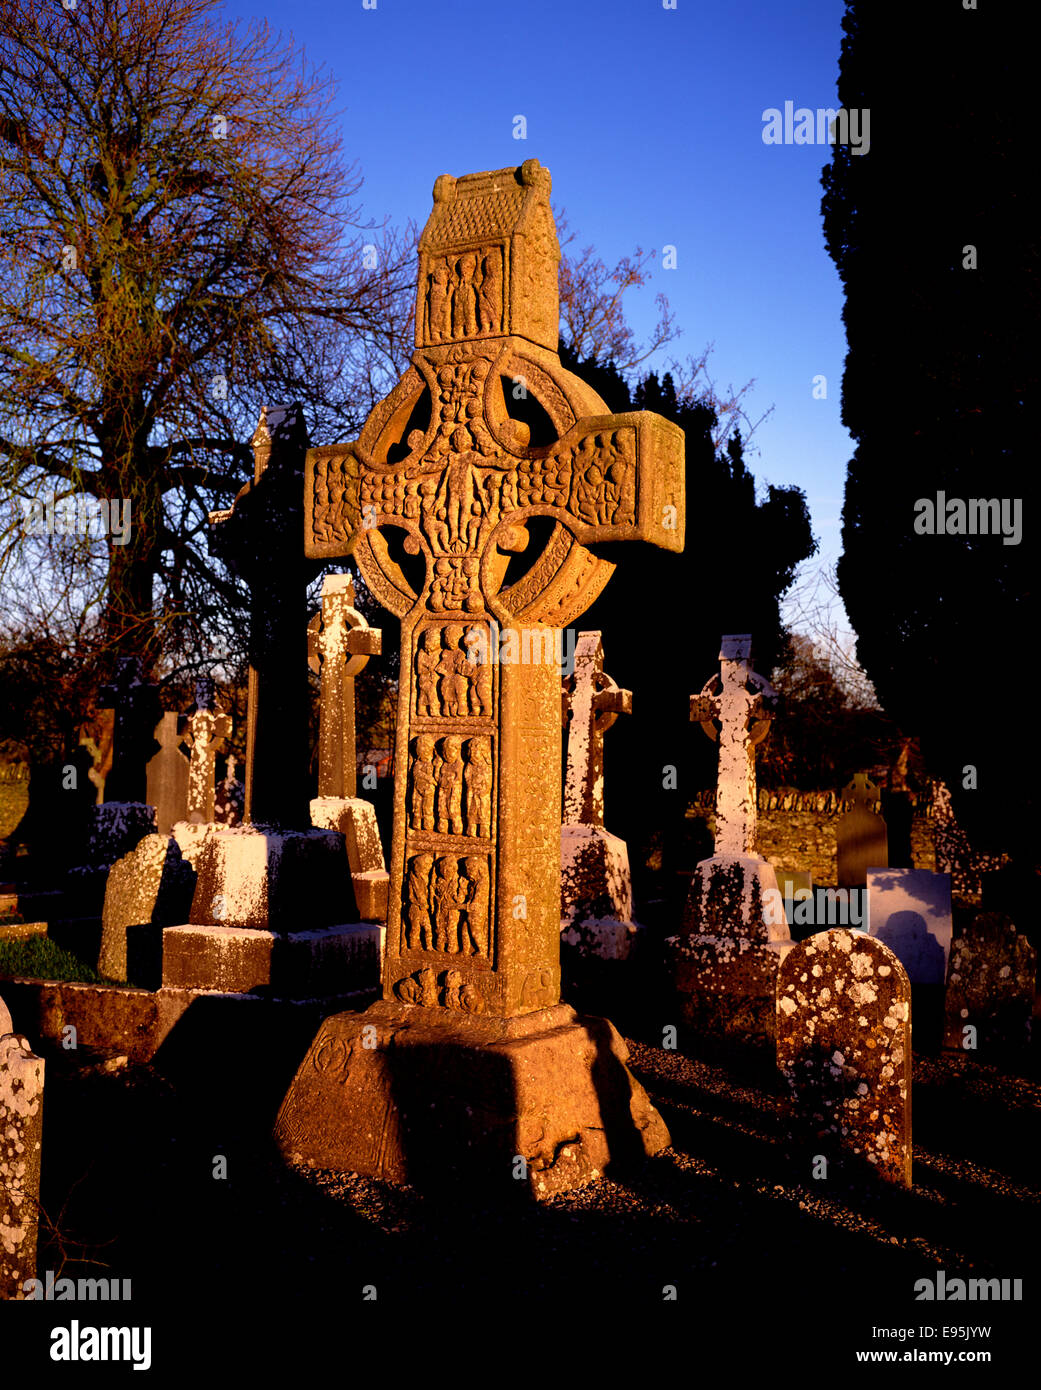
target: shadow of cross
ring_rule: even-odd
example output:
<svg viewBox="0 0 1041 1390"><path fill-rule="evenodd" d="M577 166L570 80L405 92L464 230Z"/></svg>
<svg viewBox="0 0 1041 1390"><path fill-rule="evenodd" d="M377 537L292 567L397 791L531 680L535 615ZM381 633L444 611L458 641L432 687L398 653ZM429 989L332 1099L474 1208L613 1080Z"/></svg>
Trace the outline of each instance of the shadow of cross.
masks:
<svg viewBox="0 0 1041 1390"><path fill-rule="evenodd" d="M595 541L643 540L675 552L683 548L683 431L651 412L608 413L602 398L559 364L557 267L560 254L550 206L550 175L535 159L520 167L435 180L432 211L419 244L415 353L403 379L369 416L358 441L308 450L305 540L307 556L324 560L352 553L373 596L401 619L401 659L395 757L395 811L383 990L385 998L507 1018L555 1005L559 998L560 836L560 629L575 620L598 595L615 567L585 548ZM509 417L503 385L514 400L534 396L558 437L534 448L528 426ZM435 818L408 815L417 768L434 789ZM527 527L539 517L542 548L515 582L506 583L510 555L536 548ZM491 654L491 675L476 655Z"/></svg>
<svg viewBox="0 0 1041 1390"><path fill-rule="evenodd" d="M356 607L352 576L339 574L326 576L323 582L320 611L308 623L308 650L311 669L319 673L321 682L320 701L318 797L354 798L356 794L355 705L354 679L365 667L370 656L380 654L382 649L382 631L370 627Z"/></svg>
<svg viewBox="0 0 1041 1390"><path fill-rule="evenodd" d="M777 698L772 685L751 669L751 636L746 634L723 635L720 653L721 670L690 701L690 721L700 723L707 736L719 740L716 810L715 855L754 855L756 851L757 802L755 762L755 746L767 736Z"/></svg>
<svg viewBox="0 0 1041 1390"><path fill-rule="evenodd" d="M563 715L568 734L563 823L604 826L603 736L621 714L632 712L632 692L621 688L603 669L604 656L600 631L581 632L576 646L574 673L563 684Z"/></svg>

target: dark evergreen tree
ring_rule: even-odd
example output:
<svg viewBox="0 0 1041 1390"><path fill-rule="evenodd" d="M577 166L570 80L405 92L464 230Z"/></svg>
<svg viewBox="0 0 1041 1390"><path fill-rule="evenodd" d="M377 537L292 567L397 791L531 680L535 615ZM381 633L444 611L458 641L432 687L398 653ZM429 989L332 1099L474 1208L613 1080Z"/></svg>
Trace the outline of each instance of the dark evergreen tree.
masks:
<svg viewBox="0 0 1041 1390"><path fill-rule="evenodd" d="M927 763L952 789L957 814L979 847L1024 848L1036 861L1034 801L1036 754L1018 716L1026 674L1018 670L1038 625L1030 528L1036 515L1036 446L1029 412L1037 403L1038 270L1032 203L1025 195L1032 125L1025 105L1031 85L1020 71L1019 15L1003 5L974 8L923 0L894 17L876 3L847 3L838 96L846 108L870 109L870 151L863 155L838 144L822 178L825 237L845 289L848 350L843 385L843 421L857 442L846 485L839 585L858 643L858 654L887 712L907 733L919 735ZM915 534L916 502L945 499L1021 499L1022 543L1007 545L1001 535Z"/></svg>
<svg viewBox="0 0 1041 1390"><path fill-rule="evenodd" d="M632 390L610 363L578 362L562 343L562 362L598 390L611 410L653 409L681 426L686 435L686 544L678 556L643 545L597 546L597 553L620 564L618 572L576 626L582 630L602 630L607 673L634 693L632 716L618 720L606 739L606 828L628 840L636 893L641 899L687 891L680 874L712 847L689 844L685 812L693 793L714 783L716 745L689 723L689 699L718 668L719 638L726 632L752 632L757 669L767 674L786 648L778 604L799 563L816 550L805 500L801 489L770 487L765 498L757 503L754 478L745 465L740 436L734 436L721 453L713 445L714 412L708 404L679 402L671 376L646 375Z"/></svg>

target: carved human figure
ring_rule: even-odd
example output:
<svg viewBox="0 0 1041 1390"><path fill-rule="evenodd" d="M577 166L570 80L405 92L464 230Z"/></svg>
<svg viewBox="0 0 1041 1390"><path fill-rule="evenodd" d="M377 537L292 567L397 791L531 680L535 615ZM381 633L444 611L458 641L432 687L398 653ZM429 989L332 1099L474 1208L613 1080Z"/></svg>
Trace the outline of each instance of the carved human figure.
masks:
<svg viewBox="0 0 1041 1390"><path fill-rule="evenodd" d="M434 861L433 854L423 853L413 857L410 863L408 882L408 917L409 925L407 937L408 949L432 949L431 921L432 917L431 877Z"/></svg>
<svg viewBox="0 0 1041 1390"><path fill-rule="evenodd" d="M431 897L434 919L434 950L451 953L458 952L458 924L460 912L460 888L456 859L446 856L437 859L431 887Z"/></svg>
<svg viewBox="0 0 1041 1390"><path fill-rule="evenodd" d="M459 258L452 312L453 337L470 337L477 333L476 309L476 296L473 280L477 265L477 257L471 253L466 253Z"/></svg>
<svg viewBox="0 0 1041 1390"><path fill-rule="evenodd" d="M469 713L480 716L490 716L492 712L492 670L488 645L488 634L486 630L476 626L468 629L464 637L467 650L467 664L466 671L469 687Z"/></svg>
<svg viewBox="0 0 1041 1390"><path fill-rule="evenodd" d="M447 264L442 261L436 265L430 277L429 302L429 326L431 338L436 342L450 337L449 273Z"/></svg>
<svg viewBox="0 0 1041 1390"><path fill-rule="evenodd" d="M429 628L421 637L415 660L417 688L417 716L436 716L441 713L437 689L440 654L440 632L435 628Z"/></svg>
<svg viewBox="0 0 1041 1390"><path fill-rule="evenodd" d="M437 779L435 741L430 735L421 735L416 739L411 771L411 823L414 829L435 830L435 796Z"/></svg>
<svg viewBox="0 0 1041 1390"><path fill-rule="evenodd" d="M437 774L437 794L436 798L437 820L437 829L440 833L463 834L462 806L462 796L464 780L464 767L461 756L462 738L450 735L442 742L442 762Z"/></svg>
<svg viewBox="0 0 1041 1390"><path fill-rule="evenodd" d="M483 258L483 279L478 293L481 327L482 332L498 332L501 326L502 290L500 252L497 247Z"/></svg>
<svg viewBox="0 0 1041 1390"><path fill-rule="evenodd" d="M465 954L482 954L484 938L487 926L490 891L487 864L483 858L471 855L462 861L463 874L460 880L460 903L459 950Z"/></svg>
<svg viewBox="0 0 1041 1390"><path fill-rule="evenodd" d="M461 992L463 984L463 976L458 970L449 970L445 976L445 994L444 1003L447 1008L462 1009Z"/></svg>
<svg viewBox="0 0 1041 1390"><path fill-rule="evenodd" d="M492 774L489 750L486 738L471 738L467 745L468 759L464 775L466 798L466 833L473 836L488 837L491 833L491 792Z"/></svg>
<svg viewBox="0 0 1041 1390"><path fill-rule="evenodd" d="M459 647L464 630L460 624L449 624L444 631L445 645L438 662L437 671L441 678L441 702L443 714L450 717L465 716L467 712L467 689L470 666L466 652Z"/></svg>

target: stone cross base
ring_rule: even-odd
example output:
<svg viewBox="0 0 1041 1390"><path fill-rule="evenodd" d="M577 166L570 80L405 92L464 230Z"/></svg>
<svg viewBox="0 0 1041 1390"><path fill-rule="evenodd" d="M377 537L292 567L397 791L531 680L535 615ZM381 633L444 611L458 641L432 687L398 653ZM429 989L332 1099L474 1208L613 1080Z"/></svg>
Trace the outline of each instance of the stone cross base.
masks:
<svg viewBox="0 0 1041 1390"><path fill-rule="evenodd" d="M231 927L287 932L328 926L358 920L343 836L327 830L283 831L252 824L237 827L199 827L205 832L202 841L186 848L189 837L183 837L182 852L196 870L197 879L189 920L192 925ZM175 835L182 843L182 825L175 826Z"/></svg>
<svg viewBox="0 0 1041 1390"><path fill-rule="evenodd" d="M601 1175L610 1161L640 1160L670 1144L666 1126L626 1064L628 1053L623 1041L607 1019L577 1017L571 1007L559 1005L508 1020L460 1016L446 1023L444 1009L379 1001L363 1013L344 1013L325 1019L283 1102L274 1134L286 1160L442 1191L475 1188L542 1199L579 1187Z"/></svg>
<svg viewBox="0 0 1041 1390"><path fill-rule="evenodd" d="M738 937L770 942L790 940L790 933L773 866L757 856L717 855L698 863L693 877L683 919L684 930L691 933Z"/></svg>
<svg viewBox="0 0 1041 1390"><path fill-rule="evenodd" d="M607 960L625 960L629 956L638 927L632 920L632 886L626 842L599 826L575 824L561 826L561 941L584 957L589 956Z"/></svg>
<svg viewBox="0 0 1041 1390"><path fill-rule="evenodd" d="M311 824L316 827L336 831L344 835L360 921L386 922L388 906L389 874L386 869L374 806L362 798L319 797L310 802Z"/></svg>
<svg viewBox="0 0 1041 1390"><path fill-rule="evenodd" d="M0 1300L19 1300L24 1297L23 1284L35 1278L45 1062L34 1055L26 1038L12 1032L10 1016L0 1000Z"/></svg>
<svg viewBox="0 0 1041 1390"><path fill-rule="evenodd" d="M775 1034L775 993L778 970L795 942L754 940L747 937L696 934L683 938L672 938L674 978L683 1021L698 1033L711 1036L773 1041Z"/></svg>
<svg viewBox="0 0 1041 1390"><path fill-rule="evenodd" d="M213 990L225 993L249 993L259 989L280 999L306 999L378 988L382 930L377 924L351 924L287 934L267 930L188 924L165 928L163 935L162 983L164 988Z"/></svg>

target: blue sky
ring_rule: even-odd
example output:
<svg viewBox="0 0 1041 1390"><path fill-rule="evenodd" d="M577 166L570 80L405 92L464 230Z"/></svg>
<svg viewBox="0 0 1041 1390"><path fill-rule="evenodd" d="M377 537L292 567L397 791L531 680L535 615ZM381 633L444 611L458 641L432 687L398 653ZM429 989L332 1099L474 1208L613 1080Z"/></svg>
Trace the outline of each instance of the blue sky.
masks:
<svg viewBox="0 0 1041 1390"><path fill-rule="evenodd" d="M709 368L718 387L756 380L747 408L752 419L775 407L756 435L751 463L759 483L797 484L805 489L821 550L810 566L837 559L845 466L853 446L839 419L844 345L841 286L822 239L819 180L830 146L763 144L763 110L772 107L835 107L843 5L840 0L770 3L766 0L675 0L675 10L656 0L379 0L368 10L360 0L231 0L229 15L262 18L303 45L311 58L327 65L339 81L345 154L359 162L365 213L397 222L428 217L434 178L538 159L553 172L553 205L565 209L579 247L591 243L609 265L636 247L676 246L677 269L657 269L649 285L628 295L630 321L639 333L653 326L655 292L666 292L684 335L664 355L695 354L714 342ZM813 377L827 378L827 399L813 399ZM512 137L517 114L527 118L527 139Z"/></svg>

